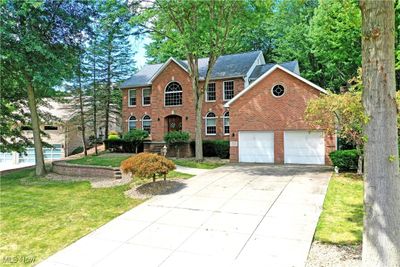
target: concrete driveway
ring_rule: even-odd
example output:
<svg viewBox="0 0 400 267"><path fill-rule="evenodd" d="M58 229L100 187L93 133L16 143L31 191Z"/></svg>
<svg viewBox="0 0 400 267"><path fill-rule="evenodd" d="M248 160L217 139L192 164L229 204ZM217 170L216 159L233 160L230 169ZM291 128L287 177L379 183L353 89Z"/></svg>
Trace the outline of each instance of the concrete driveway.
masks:
<svg viewBox="0 0 400 267"><path fill-rule="evenodd" d="M304 266L322 206L331 172L329 168L310 166L237 165L230 165L201 174L187 181L180 191L169 195L157 196L120 216L42 262L39 266L209 266Z"/></svg>

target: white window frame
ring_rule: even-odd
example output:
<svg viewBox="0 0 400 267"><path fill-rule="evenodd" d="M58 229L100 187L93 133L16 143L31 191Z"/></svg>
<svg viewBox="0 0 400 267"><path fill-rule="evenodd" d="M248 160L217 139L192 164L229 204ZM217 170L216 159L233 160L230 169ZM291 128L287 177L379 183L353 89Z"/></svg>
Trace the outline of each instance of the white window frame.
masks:
<svg viewBox="0 0 400 267"><path fill-rule="evenodd" d="M145 131L144 127L144 123L143 122L150 122L150 131L147 133L151 134L152 122L151 116L147 114L145 114L144 116L143 114L142 120L142 130L143 130ZM144 119L147 115L150 119Z"/></svg>
<svg viewBox="0 0 400 267"><path fill-rule="evenodd" d="M278 83L274 84L271 88L271 95L276 98L280 98L284 96L286 93L287 89L285 84L281 83ZM275 86L282 86L284 90L283 94L279 96L276 96L273 91L273 90Z"/></svg>
<svg viewBox="0 0 400 267"><path fill-rule="evenodd" d="M205 135L209 136L213 136L217 135L217 117L215 113L211 111L207 113L204 118L205 120ZM209 119L213 119L215 122L215 126L216 132L214 133L208 133L207 128L207 122ZM215 117L208 117L208 116L210 113L214 114Z"/></svg>
<svg viewBox="0 0 400 267"><path fill-rule="evenodd" d="M183 90L182 86L179 82L175 81L171 81L165 86L164 91L164 107L173 107L182 106L183 104ZM166 91L167 87L172 83L178 83L181 88L182 99L182 103L177 105L166 105L166 94L178 93L180 91L169 92Z"/></svg>
<svg viewBox="0 0 400 267"><path fill-rule="evenodd" d="M137 90L135 89L128 89L128 107L136 107L137 103ZM135 100L136 104L135 105L131 105L130 103L131 95L131 91L135 91L135 96L136 102Z"/></svg>
<svg viewBox="0 0 400 267"><path fill-rule="evenodd" d="M209 83L208 82L207 88L205 94L205 102L216 102L216 97L217 99L216 94L216 90L217 92L216 87L216 82L211 82ZM215 96L215 100L208 100L208 85L210 85L210 84L214 84Z"/></svg>
<svg viewBox="0 0 400 267"><path fill-rule="evenodd" d="M234 80L227 80L229 81L224 81L223 84L223 89L222 87L223 93L223 101L228 101L234 98L235 94L235 85ZM227 83L228 82L232 82L233 84L233 97L230 99L226 99L225 94L225 83Z"/></svg>
<svg viewBox="0 0 400 267"><path fill-rule="evenodd" d="M229 113L229 111L227 111L225 112L224 113L222 117L223 121L223 131L224 135L230 135L230 113L229 116L226 116L227 113ZM229 131L227 134L225 131L225 127L227 126L229 127ZM229 121L229 125L225 125L225 120L228 119Z"/></svg>
<svg viewBox="0 0 400 267"><path fill-rule="evenodd" d="M145 88L143 88L142 91L142 106L150 106L151 104L151 88L149 87ZM144 92L145 90L149 90L150 92L150 104L144 104Z"/></svg>
<svg viewBox="0 0 400 267"><path fill-rule="evenodd" d="M128 131L132 130L130 128L130 122L133 121L135 122L135 128L132 129L137 129L137 121L138 121L136 117L137 116L131 115L128 119L127 124L128 122L128 129L127 127ZM131 120L132 117L136 118L134 119L136 120Z"/></svg>

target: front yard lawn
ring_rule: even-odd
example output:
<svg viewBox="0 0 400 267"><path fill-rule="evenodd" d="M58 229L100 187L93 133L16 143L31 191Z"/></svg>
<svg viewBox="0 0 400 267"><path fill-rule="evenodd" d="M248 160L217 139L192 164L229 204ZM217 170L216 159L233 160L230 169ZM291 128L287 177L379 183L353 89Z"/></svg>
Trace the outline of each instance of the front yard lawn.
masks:
<svg viewBox="0 0 400 267"><path fill-rule="evenodd" d="M343 245L360 245L362 240L363 218L363 181L361 177L355 174L346 173L344 174L334 174L330 182L324 204L322 213L318 223L316 232L315 239L324 243L327 243Z"/></svg>
<svg viewBox="0 0 400 267"><path fill-rule="evenodd" d="M119 167L122 161L130 157L131 156L123 155L118 155L100 154L102 155L94 156L95 155L80 158L66 161L69 163L74 164L89 165L104 166Z"/></svg>
<svg viewBox="0 0 400 267"><path fill-rule="evenodd" d="M213 169L224 165L224 163L220 162L207 162L209 161L198 162L194 160L184 159L175 159L173 160L175 164L180 166L193 168L204 169Z"/></svg>
<svg viewBox="0 0 400 267"><path fill-rule="evenodd" d="M111 188L92 189L89 182L52 181L42 178L34 177L34 170L25 170L2 176L0 180L1 185L0 200L1 213L0 218L1 237L0 254L0 259L28 257L36 260L29 265L34 265L49 256L131 208L137 205L142 201L125 197L123 192L129 189L129 185L119 186ZM26 265L20 262L16 265Z"/></svg>

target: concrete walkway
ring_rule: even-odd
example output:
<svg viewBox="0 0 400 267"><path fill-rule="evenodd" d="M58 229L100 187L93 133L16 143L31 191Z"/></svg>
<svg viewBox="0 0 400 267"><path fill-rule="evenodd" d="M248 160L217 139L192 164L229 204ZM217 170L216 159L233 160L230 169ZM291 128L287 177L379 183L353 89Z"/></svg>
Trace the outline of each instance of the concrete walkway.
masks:
<svg viewBox="0 0 400 267"><path fill-rule="evenodd" d="M186 187L174 194L155 197L120 216L42 262L39 266L225 266L304 266L321 210L331 171L325 167L299 166L245 165L233 165L219 168L199 175L189 180Z"/></svg>
<svg viewBox="0 0 400 267"><path fill-rule="evenodd" d="M176 166L176 171L184 173L192 174L193 175L201 175L206 173L212 170L208 169L200 169L185 167L177 165Z"/></svg>

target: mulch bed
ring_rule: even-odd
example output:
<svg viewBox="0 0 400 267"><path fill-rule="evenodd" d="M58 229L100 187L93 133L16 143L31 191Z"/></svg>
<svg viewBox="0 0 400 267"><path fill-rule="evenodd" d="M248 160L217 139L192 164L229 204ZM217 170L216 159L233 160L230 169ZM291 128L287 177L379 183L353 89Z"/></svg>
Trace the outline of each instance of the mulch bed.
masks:
<svg viewBox="0 0 400 267"><path fill-rule="evenodd" d="M308 258L306 266L309 267L331 267L335 266L348 267L356 267L361 266L361 245L356 246L342 245L323 244L322 242L314 241L311 247Z"/></svg>
<svg viewBox="0 0 400 267"><path fill-rule="evenodd" d="M132 198L141 199L146 199L156 195L163 195L175 193L185 187L186 187L184 180L180 180L176 179L177 180L172 180L162 181L164 180L154 182L150 182L131 189L125 192L125 196L126 195Z"/></svg>

